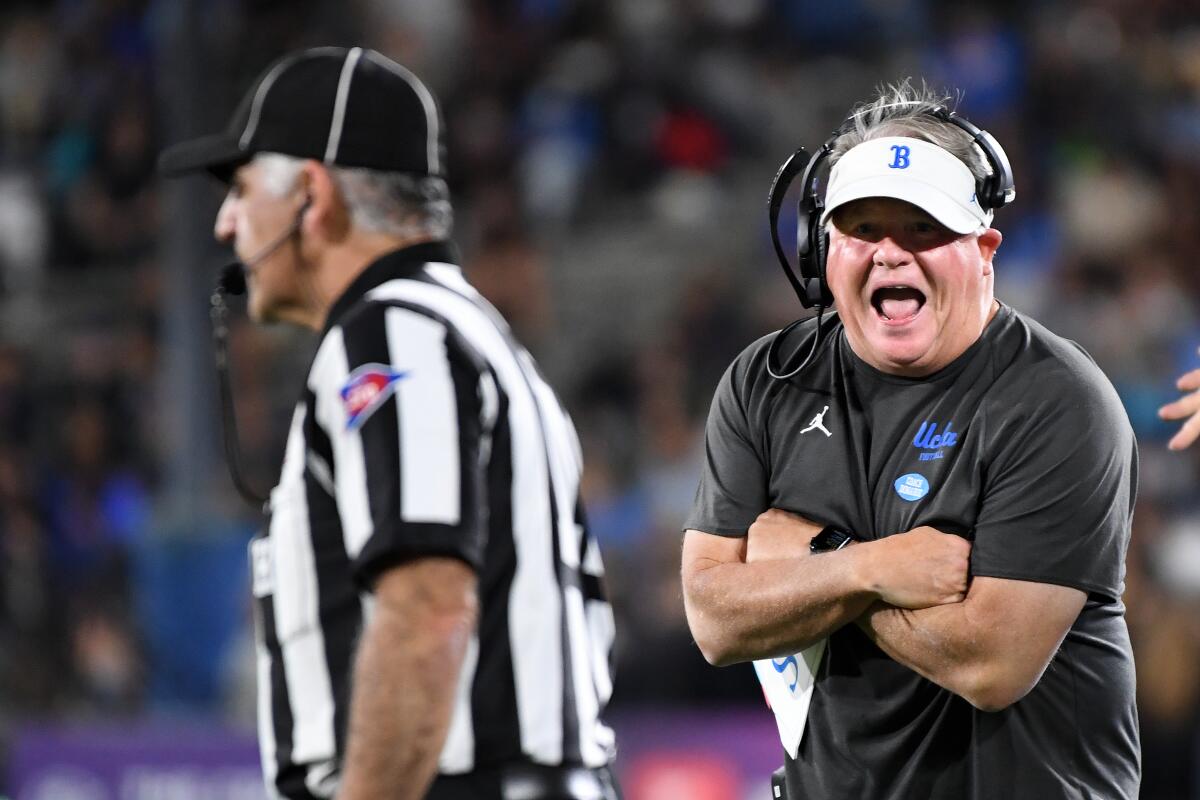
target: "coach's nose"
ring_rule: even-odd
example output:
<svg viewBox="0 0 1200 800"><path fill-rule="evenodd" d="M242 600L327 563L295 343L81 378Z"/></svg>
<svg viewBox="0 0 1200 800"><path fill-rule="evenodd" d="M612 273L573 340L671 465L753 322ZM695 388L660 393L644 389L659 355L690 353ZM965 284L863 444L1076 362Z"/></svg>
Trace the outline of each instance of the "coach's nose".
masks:
<svg viewBox="0 0 1200 800"><path fill-rule="evenodd" d="M889 233L881 238L876 242L872 256L874 265L892 268L905 265L913 260L913 255L911 251L897 240L897 236Z"/></svg>

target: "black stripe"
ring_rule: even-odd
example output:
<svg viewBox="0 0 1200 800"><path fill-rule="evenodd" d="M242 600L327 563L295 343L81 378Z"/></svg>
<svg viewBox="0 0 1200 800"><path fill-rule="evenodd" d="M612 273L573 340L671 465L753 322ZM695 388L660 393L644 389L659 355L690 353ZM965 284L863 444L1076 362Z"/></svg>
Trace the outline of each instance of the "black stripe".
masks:
<svg viewBox="0 0 1200 800"><path fill-rule="evenodd" d="M362 624L362 604L352 577L351 563L345 550L343 532L336 502L306 465L304 476L319 603L319 618L324 644L326 665L334 698L334 734L338 756L345 752L346 736L350 703L354 652ZM311 412L306 419L304 432L307 447L316 457L324 460L332 472L334 464L330 439L315 421ZM315 410L315 397L310 391L306 393L307 408Z"/></svg>
<svg viewBox="0 0 1200 800"><path fill-rule="evenodd" d="M488 369L482 359L454 329L447 327L446 346L455 396L459 442L459 506L460 546L474 565L482 565L487 537L487 506L484 481L484 465L481 460L483 443L485 434L482 417L481 372ZM496 376L490 375L494 384Z"/></svg>
<svg viewBox="0 0 1200 800"><path fill-rule="evenodd" d="M509 624L509 602L517 564L511 501L513 479L511 430L508 422L509 404L507 396L500 391L497 421L493 434L490 463L487 474L489 505L489 530L479 588L481 607L479 630L479 659L471 692L476 766L489 766L521 758L521 739Z"/></svg>

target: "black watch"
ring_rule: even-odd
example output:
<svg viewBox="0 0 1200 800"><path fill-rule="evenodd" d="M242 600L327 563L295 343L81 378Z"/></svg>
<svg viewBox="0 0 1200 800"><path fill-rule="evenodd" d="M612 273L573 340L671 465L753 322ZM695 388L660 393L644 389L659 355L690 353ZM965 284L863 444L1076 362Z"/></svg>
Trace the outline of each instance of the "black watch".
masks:
<svg viewBox="0 0 1200 800"><path fill-rule="evenodd" d="M812 538L810 542L810 552L815 553L820 553L838 550L844 547L853 541L853 537L849 532L832 525L828 525Z"/></svg>

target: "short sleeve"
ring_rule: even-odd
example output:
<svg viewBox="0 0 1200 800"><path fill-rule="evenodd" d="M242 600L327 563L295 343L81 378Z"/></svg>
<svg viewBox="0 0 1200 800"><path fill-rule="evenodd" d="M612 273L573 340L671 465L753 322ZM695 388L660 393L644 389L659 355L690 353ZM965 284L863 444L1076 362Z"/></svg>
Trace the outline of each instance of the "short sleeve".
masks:
<svg viewBox="0 0 1200 800"><path fill-rule="evenodd" d="M479 569L485 544L484 454L490 429L485 400L492 377L482 362L446 322L421 309L375 304L363 304L328 334L315 359L309 387L315 396L317 420L329 439L333 457L333 485L346 548L356 580L368 588L386 567L420 556L456 557Z"/></svg>
<svg viewBox="0 0 1200 800"><path fill-rule="evenodd" d="M761 512L768 507L767 496L768 477L765 459L757 443L761 440L750 420L749 394L752 382L745 373L752 360L744 353L731 366L722 377L713 399L706 424L704 462L697 494L686 523L685 528L713 534L738 537L745 536L750 526Z"/></svg>
<svg viewBox="0 0 1200 800"><path fill-rule="evenodd" d="M1124 567L1136 490L1137 452L1132 429L1114 390L1096 369L1092 374L1023 382L1022 390L1032 395L1008 421L996 423L995 442L997 457L988 467L971 557L972 574L1059 584L1116 599L1123 593ZM1004 413L993 409L993 417Z"/></svg>

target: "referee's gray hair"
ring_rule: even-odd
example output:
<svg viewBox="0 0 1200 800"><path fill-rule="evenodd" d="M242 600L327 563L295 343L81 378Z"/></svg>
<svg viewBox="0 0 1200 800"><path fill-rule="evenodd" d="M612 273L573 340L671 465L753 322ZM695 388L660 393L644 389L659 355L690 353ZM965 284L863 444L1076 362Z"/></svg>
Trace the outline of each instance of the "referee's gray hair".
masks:
<svg viewBox="0 0 1200 800"><path fill-rule="evenodd" d="M901 81L879 87L875 100L857 105L848 120L843 133L837 137L830 155L830 167L853 147L869 140L893 136L904 136L928 141L948 151L966 164L978 181L991 175L992 169L983 153L966 132L954 125L931 116L929 112L939 108L953 111L956 103L954 98L932 89L923 82L918 88L909 77Z"/></svg>
<svg viewBox="0 0 1200 800"><path fill-rule="evenodd" d="M354 225L364 230L405 238L449 238L453 225L453 212L446 183L442 178L353 167L326 165L342 197ZM304 160L283 154L264 152L256 155L253 161L262 167L263 186L272 196L281 197L293 190Z"/></svg>

